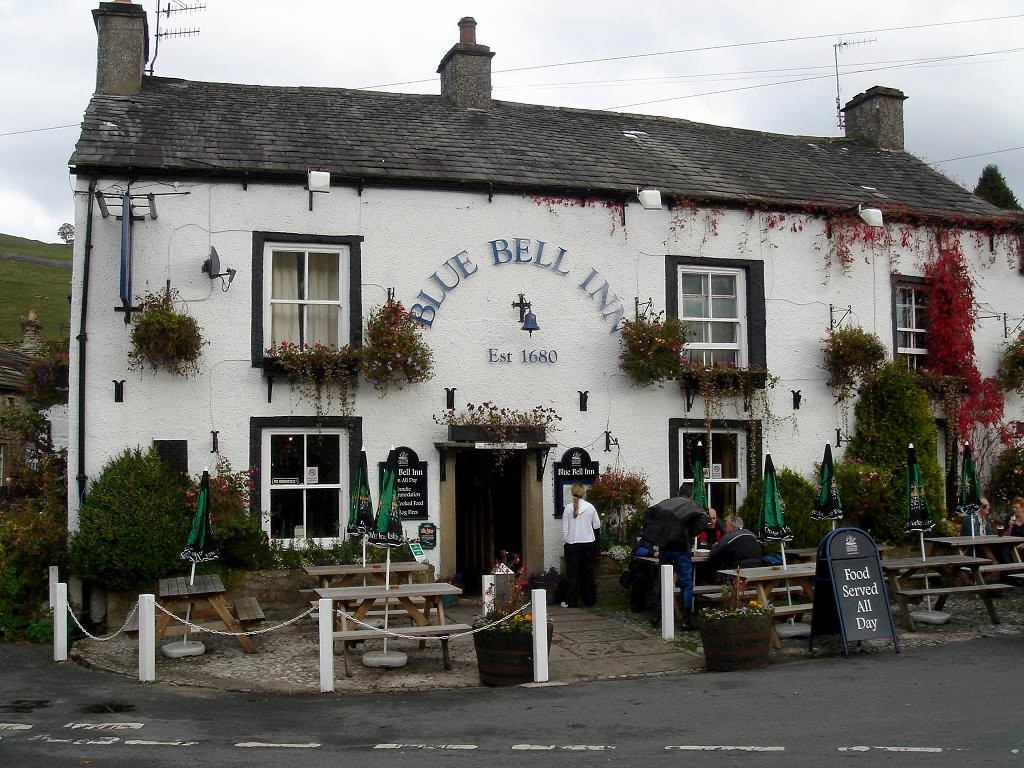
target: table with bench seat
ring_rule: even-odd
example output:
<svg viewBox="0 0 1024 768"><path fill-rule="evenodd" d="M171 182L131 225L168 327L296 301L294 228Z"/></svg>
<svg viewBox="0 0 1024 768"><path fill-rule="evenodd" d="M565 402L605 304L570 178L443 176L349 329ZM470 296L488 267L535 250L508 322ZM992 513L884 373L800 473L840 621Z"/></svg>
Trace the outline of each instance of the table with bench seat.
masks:
<svg viewBox="0 0 1024 768"><path fill-rule="evenodd" d="M218 574L195 575L193 583L189 583L188 576L160 579L157 602L170 613L183 618L188 614L190 623L203 628L215 629L238 633L246 631L249 627L265 618L262 610L256 598L246 597L235 599L230 605L225 598L226 591ZM180 622L171 627L172 617L159 610L156 617L156 638L158 643L162 637L182 635L196 631ZM246 653L257 653L257 649L249 635L237 634L236 639Z"/></svg>
<svg viewBox="0 0 1024 768"><path fill-rule="evenodd" d="M1024 537L985 534L976 536L930 537L925 539L928 543L956 551L959 555L982 556L990 561L979 569L985 575L1024 573L1024 563L1016 546L1024 542ZM1008 551L1008 562L1002 563L999 550Z"/></svg>
<svg viewBox="0 0 1024 768"><path fill-rule="evenodd" d="M395 618L408 617L413 622L411 627L388 628L396 634L425 638L430 637L440 638L445 669L451 669L448 645L448 635L471 631L470 625L446 623L442 600L443 596L463 594L461 588L447 583L392 584L389 588L382 585L318 588L314 590L319 598L331 599L341 610L335 614L333 640L341 643L347 677L352 677L349 655L350 643L357 641L384 638L380 630L360 625L376 602L385 601L404 611L404 615L395 609ZM420 648L425 647L425 639L420 639Z"/></svg>
<svg viewBox="0 0 1024 768"><path fill-rule="evenodd" d="M304 572L318 579L321 588L381 584L385 584L386 574L386 563L348 563L348 564L304 566ZM429 573L430 564L413 561L411 562L394 562L390 564L391 582L412 583L415 575Z"/></svg>
<svg viewBox="0 0 1024 768"><path fill-rule="evenodd" d="M730 578L735 577L738 569L739 578L746 581L747 585L755 590L761 603L774 605L774 618L781 619L790 617L799 618L804 614L813 613L813 595L816 567L816 563L797 563L792 565L762 566L719 570L717 574ZM794 592L803 592L805 602L795 603L782 603L780 599L772 599L773 595L778 595L780 590L789 597ZM781 639L773 624L772 635L772 646L777 649L781 647Z"/></svg>

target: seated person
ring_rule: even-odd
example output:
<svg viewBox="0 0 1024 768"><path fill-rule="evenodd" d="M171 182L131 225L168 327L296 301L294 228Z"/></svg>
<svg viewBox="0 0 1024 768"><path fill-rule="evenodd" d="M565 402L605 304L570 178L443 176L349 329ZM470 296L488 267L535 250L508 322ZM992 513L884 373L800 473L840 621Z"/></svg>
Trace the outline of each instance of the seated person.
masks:
<svg viewBox="0 0 1024 768"><path fill-rule="evenodd" d="M732 569L738 566L742 567L761 566L764 553L764 549L762 544L753 533L743 527L743 519L737 515L732 515L725 518L725 534L720 541L712 547L709 556L709 565L716 570L723 569Z"/></svg>
<svg viewBox="0 0 1024 768"><path fill-rule="evenodd" d="M980 502L980 507L976 514L963 515L960 534L966 536L993 535L993 530L990 515L990 503L986 497L981 497Z"/></svg>
<svg viewBox="0 0 1024 768"><path fill-rule="evenodd" d="M725 533L724 527L718 519L718 513L713 507L708 509L708 520L705 526L696 534L696 545L698 549L709 549L721 540Z"/></svg>

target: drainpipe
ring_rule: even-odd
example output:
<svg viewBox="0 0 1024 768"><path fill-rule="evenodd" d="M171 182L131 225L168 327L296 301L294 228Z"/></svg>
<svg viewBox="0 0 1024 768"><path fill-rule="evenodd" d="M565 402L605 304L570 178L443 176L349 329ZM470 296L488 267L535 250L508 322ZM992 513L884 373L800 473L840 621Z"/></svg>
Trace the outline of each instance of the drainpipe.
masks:
<svg viewBox="0 0 1024 768"><path fill-rule="evenodd" d="M77 435L77 471L78 497L80 505L83 498L88 477L85 472L85 395L86 351L87 335L86 331L91 250L92 245L93 201L96 185L96 178L89 181L87 218L83 260L83 269L79 331L76 337L78 344L78 377L77 398L78 402Z"/></svg>

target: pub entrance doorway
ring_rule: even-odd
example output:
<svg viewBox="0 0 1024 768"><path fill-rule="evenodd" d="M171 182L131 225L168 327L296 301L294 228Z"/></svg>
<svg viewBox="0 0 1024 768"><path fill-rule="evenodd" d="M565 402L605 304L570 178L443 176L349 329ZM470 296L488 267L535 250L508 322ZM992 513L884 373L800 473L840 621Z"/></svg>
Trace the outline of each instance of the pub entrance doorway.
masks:
<svg viewBox="0 0 1024 768"><path fill-rule="evenodd" d="M482 575L490 572L503 550L511 555L524 553L524 518L523 489L524 451L505 452L502 466L497 465L495 451L469 449L457 451L455 473L455 571L462 575L465 593L479 594Z"/></svg>

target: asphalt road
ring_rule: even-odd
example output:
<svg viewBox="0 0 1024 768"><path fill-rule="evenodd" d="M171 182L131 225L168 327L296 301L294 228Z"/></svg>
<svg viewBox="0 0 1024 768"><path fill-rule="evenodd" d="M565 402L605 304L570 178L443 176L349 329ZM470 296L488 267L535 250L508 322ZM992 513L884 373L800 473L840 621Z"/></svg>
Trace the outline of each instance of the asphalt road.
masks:
<svg viewBox="0 0 1024 768"><path fill-rule="evenodd" d="M150 685L49 660L49 647L0 645L0 766L22 768L74 766L281 766L410 766L572 766L617 765L819 767L824 763L836 766L1024 766L1023 637L1014 636L915 649L781 664L756 672L681 675L559 686L386 695L269 696Z"/></svg>

